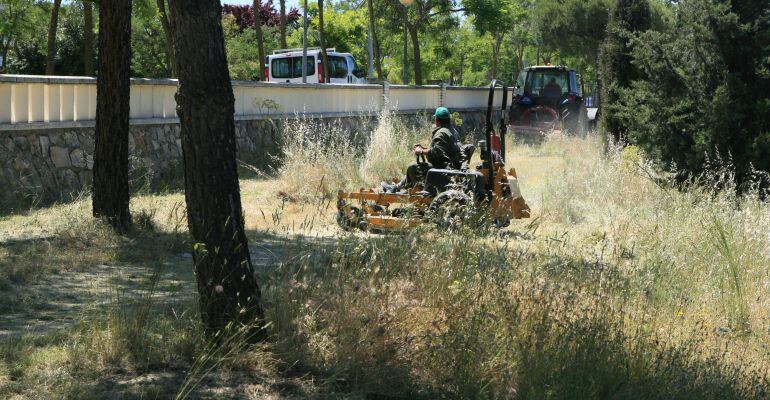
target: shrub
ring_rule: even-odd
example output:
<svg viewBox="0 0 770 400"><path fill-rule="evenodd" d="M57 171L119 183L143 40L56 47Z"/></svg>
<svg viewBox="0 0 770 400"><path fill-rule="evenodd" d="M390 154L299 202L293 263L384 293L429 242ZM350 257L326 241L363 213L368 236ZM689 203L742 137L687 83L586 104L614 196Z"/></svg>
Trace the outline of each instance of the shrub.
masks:
<svg viewBox="0 0 770 400"><path fill-rule="evenodd" d="M627 128L629 139L662 164L672 163L689 174L702 174L716 160L720 166L732 164L739 184L744 184L755 177L755 170L770 170L770 66L770 45L767 39L770 29L767 19L770 8L769 2L726 2L711 0L692 0L677 3L674 20L667 30L659 32L649 31L633 35L632 62L642 73L642 77L620 91L618 97L605 98L608 109L616 111L617 121Z"/></svg>
<svg viewBox="0 0 770 400"><path fill-rule="evenodd" d="M647 0L616 0L612 5L607 26L606 37L600 48L599 57L599 70L601 82L601 97L603 102L602 117L602 129L607 138L611 137L615 143L625 139L627 129L618 115L617 105L622 95L622 91L630 86L631 82L639 78L639 70L632 64L631 49L629 41L629 35L649 29L651 25L651 12Z"/></svg>

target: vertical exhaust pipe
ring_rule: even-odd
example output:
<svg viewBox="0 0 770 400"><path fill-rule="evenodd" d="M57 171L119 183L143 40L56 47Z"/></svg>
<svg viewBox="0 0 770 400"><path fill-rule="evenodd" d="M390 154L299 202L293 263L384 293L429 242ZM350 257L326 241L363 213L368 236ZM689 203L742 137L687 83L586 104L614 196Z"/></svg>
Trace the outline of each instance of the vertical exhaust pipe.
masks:
<svg viewBox="0 0 770 400"><path fill-rule="evenodd" d="M486 115L486 136L487 150L485 156L489 171L487 183L487 190L493 190L494 174L494 161L492 152L493 136L493 132L492 111L494 100L494 92L497 84L497 80L493 79L490 85L488 99L488 105Z"/></svg>

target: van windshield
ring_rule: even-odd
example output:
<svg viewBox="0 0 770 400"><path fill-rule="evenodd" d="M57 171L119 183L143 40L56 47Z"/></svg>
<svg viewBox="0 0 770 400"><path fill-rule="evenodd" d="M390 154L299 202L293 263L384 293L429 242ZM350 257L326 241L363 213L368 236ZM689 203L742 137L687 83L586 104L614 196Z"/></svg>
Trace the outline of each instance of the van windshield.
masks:
<svg viewBox="0 0 770 400"><path fill-rule="evenodd" d="M348 74L348 68L346 59L344 57L334 56L328 56L329 64L329 74L331 78L347 78Z"/></svg>
<svg viewBox="0 0 770 400"><path fill-rule="evenodd" d="M281 79L302 78L302 56L296 57L285 57L273 59L271 63L271 74L274 78ZM306 76L311 76L315 74L315 66L314 57L308 55L307 60L307 67Z"/></svg>

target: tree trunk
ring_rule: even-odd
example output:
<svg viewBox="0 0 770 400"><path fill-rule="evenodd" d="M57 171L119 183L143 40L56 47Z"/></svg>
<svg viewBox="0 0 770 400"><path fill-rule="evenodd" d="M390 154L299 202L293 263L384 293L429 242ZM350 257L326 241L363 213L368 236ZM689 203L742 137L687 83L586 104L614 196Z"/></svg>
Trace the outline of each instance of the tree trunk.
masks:
<svg viewBox="0 0 770 400"><path fill-rule="evenodd" d="M458 74L457 85L463 85L464 67L466 56L465 52L462 52L460 56L460 61Z"/></svg>
<svg viewBox="0 0 770 400"><path fill-rule="evenodd" d="M259 302L260 290L254 277L244 225L237 172L234 115L234 97L229 74L221 20L221 5L219 0L169 0L170 20L180 86L176 94L177 114L180 119L185 181L185 194L189 230L193 240L193 257L198 287L201 316L207 336L215 341L222 338L221 333L231 326L247 326L254 339L261 337L264 314Z"/></svg>
<svg viewBox="0 0 770 400"><path fill-rule="evenodd" d="M514 79L514 83L517 82L518 78L519 75L524 68L523 57L525 48L525 44L520 44L517 50L517 69L515 72L515 76L512 78Z"/></svg>
<svg viewBox="0 0 770 400"><path fill-rule="evenodd" d="M260 0L253 0L254 22L258 45L258 54L260 62L260 68L258 68L258 76L260 81L265 81L265 70L264 66L265 60L264 40L262 28L262 22L261 18L259 14L260 6Z"/></svg>
<svg viewBox="0 0 770 400"><path fill-rule="evenodd" d="M324 27L323 12L324 0L318 0L319 16L319 34L322 57L322 61L323 75L324 82L330 82L329 69L328 59L327 54L325 42Z"/></svg>
<svg viewBox="0 0 770 400"><path fill-rule="evenodd" d="M105 218L120 234L125 232L131 227L131 216L129 210L128 169L128 156L130 69L131 0L110 0L99 5L99 78L97 82L97 95L93 181L93 216L100 218Z"/></svg>
<svg viewBox="0 0 770 400"><path fill-rule="evenodd" d="M7 37L5 41L6 42L2 44L2 52L0 55L2 58L2 64L0 64L0 73L4 73L5 69L5 65L7 64L7 56L8 52L11 42L11 38Z"/></svg>
<svg viewBox="0 0 770 400"><path fill-rule="evenodd" d="M382 69L380 55L380 48L379 43L377 37L375 21L376 21L374 11L373 4L373 0L367 0L369 22L371 29L371 36L373 48L375 67L377 74L377 79L382 79Z"/></svg>
<svg viewBox="0 0 770 400"><path fill-rule="evenodd" d="M279 23L280 41L280 45L282 49L287 49L286 34L286 26L287 22L286 11L286 0L279 0L280 16Z"/></svg>
<svg viewBox="0 0 770 400"><path fill-rule="evenodd" d="M84 52L83 50L84 58L84 72L85 76L94 76L93 63L93 26L92 3L88 0L83 0L84 16Z"/></svg>
<svg viewBox="0 0 770 400"><path fill-rule="evenodd" d="M375 66L377 70L378 78L383 80L384 74L382 68L383 57L382 54L381 44L378 38L378 33L377 35L376 27L373 27L373 35L375 58L376 63Z"/></svg>
<svg viewBox="0 0 770 400"><path fill-rule="evenodd" d="M417 27L413 25L409 25L408 28L410 35L411 40L413 47L413 64L415 84L418 85L422 85L421 59L420 52L420 47Z"/></svg>
<svg viewBox="0 0 770 400"><path fill-rule="evenodd" d="M47 42L47 50L45 75L54 75L54 62L56 51L56 36L58 21L58 16L61 5L61 0L54 0L53 7L51 13Z"/></svg>
<svg viewBox="0 0 770 400"><path fill-rule="evenodd" d="M500 36L494 38L494 42L492 45L492 59L490 75L490 79L497 79L497 72L499 60L499 56L503 38L502 34L498 35Z"/></svg>
<svg viewBox="0 0 770 400"><path fill-rule="evenodd" d="M166 40L166 55L167 67L170 72L170 77L176 78L175 61L172 42L171 31L168 14L166 10L166 0L156 0L159 11L161 22Z"/></svg>

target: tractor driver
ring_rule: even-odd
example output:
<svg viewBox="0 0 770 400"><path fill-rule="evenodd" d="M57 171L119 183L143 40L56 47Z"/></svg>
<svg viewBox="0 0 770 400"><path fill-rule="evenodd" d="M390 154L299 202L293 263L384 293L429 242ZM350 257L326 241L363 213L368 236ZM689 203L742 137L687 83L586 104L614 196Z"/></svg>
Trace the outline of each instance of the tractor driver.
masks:
<svg viewBox="0 0 770 400"><path fill-rule="evenodd" d="M556 81L556 77L551 77L548 83L543 87L542 96L548 100L548 101L554 105L557 103L562 94L562 89L560 85Z"/></svg>
<svg viewBox="0 0 770 400"><path fill-rule="evenodd" d="M385 192L394 193L404 189L412 188L415 184L424 182L428 170L432 168L445 169L461 169L463 162L468 160L475 149L473 145L462 145L459 138L459 134L451 127L451 119L449 110L445 107L438 107L435 111L435 128L432 132L430 148L425 148L420 143L413 146L414 156L427 158L428 163L414 162L407 167L406 176L401 182L393 185L382 182L380 183Z"/></svg>

